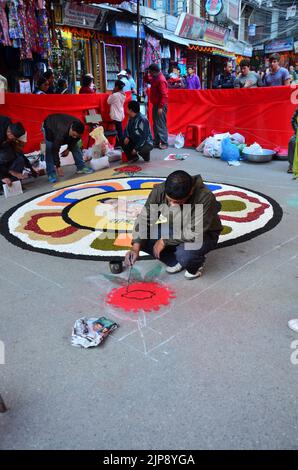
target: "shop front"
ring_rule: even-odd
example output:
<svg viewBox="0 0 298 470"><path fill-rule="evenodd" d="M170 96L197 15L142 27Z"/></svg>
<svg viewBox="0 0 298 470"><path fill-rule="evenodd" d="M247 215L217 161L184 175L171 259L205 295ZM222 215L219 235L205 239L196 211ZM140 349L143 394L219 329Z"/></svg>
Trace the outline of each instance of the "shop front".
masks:
<svg viewBox="0 0 298 470"><path fill-rule="evenodd" d="M43 0L31 0L24 2L17 0L12 0L8 2L1 2L0 9L0 74L7 78L9 91L17 92L22 91L30 92L34 90L34 84L39 75L45 71L51 60L52 46L51 40L52 36L49 24L49 14L47 10L47 2Z"/></svg>

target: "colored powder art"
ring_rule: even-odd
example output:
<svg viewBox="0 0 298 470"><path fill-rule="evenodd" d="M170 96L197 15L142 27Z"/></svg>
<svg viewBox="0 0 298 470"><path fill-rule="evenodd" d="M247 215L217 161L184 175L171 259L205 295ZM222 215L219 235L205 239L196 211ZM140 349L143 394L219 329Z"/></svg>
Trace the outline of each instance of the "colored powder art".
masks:
<svg viewBox="0 0 298 470"><path fill-rule="evenodd" d="M137 313L141 311L147 312L158 311L161 306L166 306L170 304L170 301L176 297L175 292L168 287L169 286L162 285L156 282L133 282L128 287L124 286L119 288L113 288L106 298L106 302L117 308L130 312Z"/></svg>
<svg viewBox="0 0 298 470"><path fill-rule="evenodd" d="M144 176L139 173L135 176L111 177L73 184L32 198L8 210L1 218L0 232L12 243L22 248L52 255L78 259L103 260L109 261L117 257L124 257L131 244L134 223L152 189L164 181L164 177ZM246 241L274 228L282 219L282 209L273 199L251 190L221 183L205 182L206 186L211 190L221 206L220 216L223 226L219 239L218 248ZM117 168L124 176L128 170L135 173L142 167L130 165ZM288 202L289 207L296 207L296 194ZM145 259L149 256L141 251L141 258Z"/></svg>

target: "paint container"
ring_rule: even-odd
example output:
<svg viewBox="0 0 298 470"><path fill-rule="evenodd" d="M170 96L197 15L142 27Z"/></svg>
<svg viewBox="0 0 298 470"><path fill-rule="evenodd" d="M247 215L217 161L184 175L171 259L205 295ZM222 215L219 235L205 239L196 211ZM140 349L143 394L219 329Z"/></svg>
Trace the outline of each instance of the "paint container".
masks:
<svg viewBox="0 0 298 470"><path fill-rule="evenodd" d="M119 259L115 259L109 262L110 271L114 274L120 274L123 270L123 264L122 259L118 258Z"/></svg>

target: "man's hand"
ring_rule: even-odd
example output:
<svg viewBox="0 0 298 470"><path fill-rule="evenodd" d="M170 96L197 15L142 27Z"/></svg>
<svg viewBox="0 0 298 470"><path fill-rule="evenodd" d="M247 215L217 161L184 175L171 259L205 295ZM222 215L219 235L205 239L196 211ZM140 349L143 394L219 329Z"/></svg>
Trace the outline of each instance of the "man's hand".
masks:
<svg viewBox="0 0 298 470"><path fill-rule="evenodd" d="M158 111L158 115L161 116L163 111L163 108L159 108Z"/></svg>
<svg viewBox="0 0 298 470"><path fill-rule="evenodd" d="M127 136L124 140L124 145L128 145L129 143L129 139Z"/></svg>
<svg viewBox="0 0 298 470"><path fill-rule="evenodd" d="M153 253L155 257L155 258L160 259L160 254L163 250L165 248L165 244L163 239L159 239L154 245L153 249Z"/></svg>
<svg viewBox="0 0 298 470"><path fill-rule="evenodd" d="M139 243L135 243L130 251L127 252L125 258L125 262L126 266L133 266L133 265L137 260L139 256L140 249L140 245Z"/></svg>
<svg viewBox="0 0 298 470"><path fill-rule="evenodd" d="M134 148L131 153L133 154L131 155L136 155L137 153L137 152Z"/></svg>
<svg viewBox="0 0 298 470"><path fill-rule="evenodd" d="M8 178L3 178L2 181L3 183L10 187L12 185L12 181Z"/></svg>
<svg viewBox="0 0 298 470"><path fill-rule="evenodd" d="M63 157L67 157L69 153L69 149L67 149L63 151L60 156Z"/></svg>
<svg viewBox="0 0 298 470"><path fill-rule="evenodd" d="M249 79L245 82L244 87L244 88L248 88L253 86L253 84L252 80Z"/></svg>

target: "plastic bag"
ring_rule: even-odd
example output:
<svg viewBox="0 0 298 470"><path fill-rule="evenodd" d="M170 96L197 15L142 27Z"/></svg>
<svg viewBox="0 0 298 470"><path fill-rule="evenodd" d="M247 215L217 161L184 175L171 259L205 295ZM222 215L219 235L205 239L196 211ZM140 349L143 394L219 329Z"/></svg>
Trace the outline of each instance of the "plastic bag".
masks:
<svg viewBox="0 0 298 470"><path fill-rule="evenodd" d="M238 148L233 144L232 143L230 138L224 138L222 142L222 150L221 159L225 161L232 161L239 160L240 158L240 153Z"/></svg>
<svg viewBox="0 0 298 470"><path fill-rule="evenodd" d="M250 146L247 146L245 149L245 153L256 154L262 154L262 148L259 144L255 142L255 143Z"/></svg>
<svg viewBox="0 0 298 470"><path fill-rule="evenodd" d="M169 134L168 137L168 145L172 147L173 145L174 147L175 143L176 135L172 134Z"/></svg>
<svg viewBox="0 0 298 470"><path fill-rule="evenodd" d="M205 141L203 152L203 153L205 156L214 157L214 150L215 138L213 137L208 137Z"/></svg>
<svg viewBox="0 0 298 470"><path fill-rule="evenodd" d="M175 141L175 148L180 149L184 147L185 141L184 137L182 133L180 133L176 136Z"/></svg>
<svg viewBox="0 0 298 470"><path fill-rule="evenodd" d="M239 144L244 144L245 142L245 137L238 133L235 133L231 135L231 140L234 141Z"/></svg>

